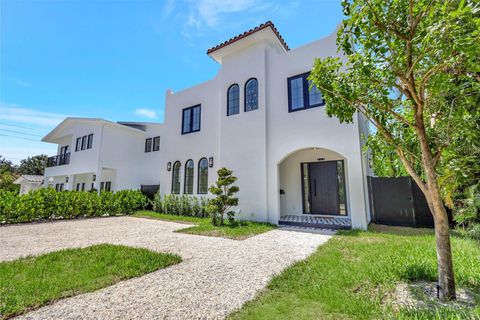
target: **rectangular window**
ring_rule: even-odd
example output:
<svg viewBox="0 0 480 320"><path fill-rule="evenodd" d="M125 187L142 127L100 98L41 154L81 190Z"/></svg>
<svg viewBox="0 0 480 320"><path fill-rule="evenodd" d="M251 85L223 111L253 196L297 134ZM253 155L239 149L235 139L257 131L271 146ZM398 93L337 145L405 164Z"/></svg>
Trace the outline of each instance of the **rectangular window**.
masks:
<svg viewBox="0 0 480 320"><path fill-rule="evenodd" d="M109 191L107 192L111 191L111 183L112 182L109 181L105 182L105 191Z"/></svg>
<svg viewBox="0 0 480 320"><path fill-rule="evenodd" d="M80 189L80 183L77 183L76 186L76 191L79 191Z"/></svg>
<svg viewBox="0 0 480 320"><path fill-rule="evenodd" d="M92 148L93 140L93 134L89 134L88 136L87 145L87 149L91 149Z"/></svg>
<svg viewBox="0 0 480 320"><path fill-rule="evenodd" d="M87 136L83 136L82 139L81 146L81 150L85 150L86 148Z"/></svg>
<svg viewBox="0 0 480 320"><path fill-rule="evenodd" d="M148 138L147 140L146 138L145 145L145 152L151 152L152 150L152 138Z"/></svg>
<svg viewBox="0 0 480 320"><path fill-rule="evenodd" d="M82 183L81 190L84 191L85 191L85 183Z"/></svg>
<svg viewBox="0 0 480 320"><path fill-rule="evenodd" d="M158 136L153 138L153 151L159 151L160 149L160 137Z"/></svg>
<svg viewBox="0 0 480 320"><path fill-rule="evenodd" d="M307 79L310 73L306 73L299 75L288 78L288 102L289 112L291 112L311 108L321 106L325 104L321 92Z"/></svg>
<svg viewBox="0 0 480 320"><path fill-rule="evenodd" d="M75 151L80 151L81 147L81 137L78 137L76 140L76 146Z"/></svg>
<svg viewBox="0 0 480 320"><path fill-rule="evenodd" d="M64 183L60 183L59 190L59 191L63 191L64 189Z"/></svg>
<svg viewBox="0 0 480 320"><path fill-rule="evenodd" d="M201 124L201 105L197 105L195 106L183 109L182 118L182 134L184 134L201 131L200 130Z"/></svg>
<svg viewBox="0 0 480 320"><path fill-rule="evenodd" d="M100 185L100 191L103 191L104 189L104 182L101 182Z"/></svg>

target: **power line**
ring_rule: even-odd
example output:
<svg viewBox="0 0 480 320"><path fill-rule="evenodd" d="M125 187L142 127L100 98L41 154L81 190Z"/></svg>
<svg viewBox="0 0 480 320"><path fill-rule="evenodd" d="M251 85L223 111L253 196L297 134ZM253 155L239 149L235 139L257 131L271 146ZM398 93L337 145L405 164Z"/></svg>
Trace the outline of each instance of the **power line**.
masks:
<svg viewBox="0 0 480 320"><path fill-rule="evenodd" d="M3 136L12 138L25 140L37 142L41 142L41 140L31 139L23 137L20 137L9 135L4 134L0 133L0 136Z"/></svg>
<svg viewBox="0 0 480 320"><path fill-rule="evenodd" d="M24 126L19 125L15 124L4 123L0 123L0 125L14 127L19 128L26 129L34 131L42 132L44 131L36 128Z"/></svg>
<svg viewBox="0 0 480 320"><path fill-rule="evenodd" d="M37 134L28 133L14 130L6 129L4 129L0 128L0 130L8 132L21 134L26 135L34 136L38 137L42 137L41 135Z"/></svg>

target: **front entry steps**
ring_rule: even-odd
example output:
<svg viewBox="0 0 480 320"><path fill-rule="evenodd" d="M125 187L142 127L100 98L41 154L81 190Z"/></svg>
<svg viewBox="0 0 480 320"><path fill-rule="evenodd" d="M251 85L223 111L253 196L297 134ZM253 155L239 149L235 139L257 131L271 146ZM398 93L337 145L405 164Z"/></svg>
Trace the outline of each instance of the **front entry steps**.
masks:
<svg viewBox="0 0 480 320"><path fill-rule="evenodd" d="M347 217L324 217L305 215L286 215L280 217L279 224L281 226L293 226L307 228L332 229L351 229L351 219Z"/></svg>

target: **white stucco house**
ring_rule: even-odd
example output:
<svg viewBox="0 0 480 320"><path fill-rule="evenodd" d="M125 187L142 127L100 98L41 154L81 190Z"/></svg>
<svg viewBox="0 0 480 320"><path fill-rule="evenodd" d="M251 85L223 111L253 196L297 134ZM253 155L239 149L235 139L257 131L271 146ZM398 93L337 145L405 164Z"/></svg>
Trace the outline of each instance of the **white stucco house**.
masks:
<svg viewBox="0 0 480 320"><path fill-rule="evenodd" d="M216 179L216 170L222 167L230 168L238 178L239 218L289 224L304 223L317 223L343 227L366 228L370 220L367 187L368 166L366 157L362 153L362 136L368 134L367 122L360 114L352 124L340 124L338 120L327 116L321 93L315 88L310 88L307 77L315 58L340 55L337 51L335 34L292 50L288 46L272 23L267 22L208 50L207 54L221 67L213 79L179 92L166 91L164 123L112 122L100 119L67 118L45 137L42 141L58 144L58 155L50 159L44 176L45 186L74 190L105 189L110 190L133 189L159 189L162 194L179 193L207 196L207 189Z"/></svg>
<svg viewBox="0 0 480 320"><path fill-rule="evenodd" d="M42 186L43 180L43 176L41 175L22 175L16 179L16 180L12 183L20 185L20 187L19 194L22 195L34 190L36 190Z"/></svg>

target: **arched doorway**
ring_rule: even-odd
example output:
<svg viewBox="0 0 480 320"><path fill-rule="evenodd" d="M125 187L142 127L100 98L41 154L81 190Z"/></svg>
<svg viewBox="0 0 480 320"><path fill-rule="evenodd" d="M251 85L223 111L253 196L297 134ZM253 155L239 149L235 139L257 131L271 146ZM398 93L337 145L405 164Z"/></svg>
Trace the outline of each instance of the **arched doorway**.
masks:
<svg viewBox="0 0 480 320"><path fill-rule="evenodd" d="M312 147L297 150L289 154L279 162L280 212L280 217L294 217L297 221L306 220L312 220L312 217L329 218L345 218L349 216L347 175L346 164L347 159L340 154L332 150L318 147Z"/></svg>

